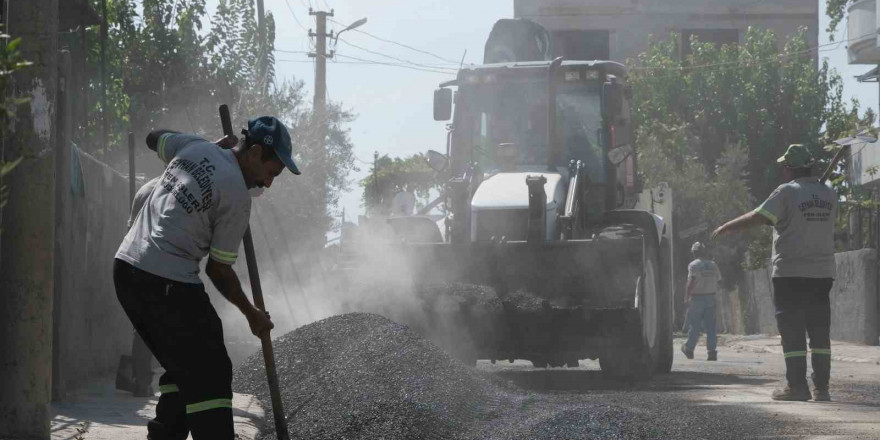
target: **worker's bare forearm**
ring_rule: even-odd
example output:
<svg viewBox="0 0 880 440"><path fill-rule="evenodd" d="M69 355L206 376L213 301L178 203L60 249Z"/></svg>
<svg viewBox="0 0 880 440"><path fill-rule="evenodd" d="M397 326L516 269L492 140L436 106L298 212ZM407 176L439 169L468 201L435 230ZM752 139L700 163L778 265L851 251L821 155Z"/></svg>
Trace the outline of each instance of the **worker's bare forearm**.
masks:
<svg viewBox="0 0 880 440"><path fill-rule="evenodd" d="M241 284L237 276L230 266L216 263L211 260L208 264L207 273L212 282L224 298L237 307L243 314L248 315L254 312L255 308L248 299L242 289Z"/></svg>
<svg viewBox="0 0 880 440"><path fill-rule="evenodd" d="M760 226L771 225L770 221L765 217L755 211L751 211L726 223L720 227L713 233L713 237L722 234L734 233Z"/></svg>
<svg viewBox="0 0 880 440"><path fill-rule="evenodd" d="M179 133L174 131L163 129L159 129L150 132L147 136L146 141L147 147L154 151L157 150L159 139L163 134L170 133Z"/></svg>
<svg viewBox="0 0 880 440"><path fill-rule="evenodd" d="M687 282L686 289L686 301L688 301L692 296L695 282L693 278L689 278Z"/></svg>

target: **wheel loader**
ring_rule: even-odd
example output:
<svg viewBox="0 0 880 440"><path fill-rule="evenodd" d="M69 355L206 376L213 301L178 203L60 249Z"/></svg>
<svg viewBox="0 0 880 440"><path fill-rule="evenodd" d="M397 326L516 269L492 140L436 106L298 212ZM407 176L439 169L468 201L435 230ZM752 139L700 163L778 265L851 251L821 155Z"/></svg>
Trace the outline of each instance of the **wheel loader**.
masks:
<svg viewBox="0 0 880 440"><path fill-rule="evenodd" d="M434 93L434 120L447 122L446 152L429 151L429 165L449 178L443 194L447 215L440 223L421 216L389 218L386 226L397 236L386 244L409 265L411 275L421 283L450 282L491 287L500 300L503 308L488 313L473 304L460 304L458 328L468 334L467 348L455 354L468 361L526 359L538 367L576 366L579 359L598 359L603 372L615 377L646 378L657 372L669 372L672 364L672 193L665 183L650 189L640 188L630 112L631 96L626 67L614 61L550 59L549 36L539 25L525 20L500 20L486 44L485 64L461 68L454 80L442 83ZM523 291L540 300L539 307L520 307L508 297ZM356 259L363 261L374 255L388 255L372 246Z"/></svg>

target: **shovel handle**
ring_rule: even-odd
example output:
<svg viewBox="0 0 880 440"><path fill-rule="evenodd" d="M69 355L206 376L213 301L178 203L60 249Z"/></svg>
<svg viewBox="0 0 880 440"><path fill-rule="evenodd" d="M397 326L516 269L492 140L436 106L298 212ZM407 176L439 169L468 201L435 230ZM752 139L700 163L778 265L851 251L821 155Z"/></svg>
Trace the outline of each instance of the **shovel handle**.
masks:
<svg viewBox="0 0 880 440"><path fill-rule="evenodd" d="M820 183L824 184L826 180L830 177L834 170L837 164L845 153L845 152L849 150L849 146L843 146L838 150L820 179Z"/></svg>

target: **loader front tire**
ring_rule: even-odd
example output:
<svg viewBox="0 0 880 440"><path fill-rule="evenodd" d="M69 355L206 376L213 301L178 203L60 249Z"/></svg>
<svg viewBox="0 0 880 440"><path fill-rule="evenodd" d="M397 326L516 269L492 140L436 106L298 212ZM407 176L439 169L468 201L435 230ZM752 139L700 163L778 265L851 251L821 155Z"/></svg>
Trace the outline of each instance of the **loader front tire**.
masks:
<svg viewBox="0 0 880 440"><path fill-rule="evenodd" d="M670 281L661 276L662 285L658 293L659 314L658 318L659 332L659 355L656 361L655 372L661 374L666 374L670 372L672 368L674 351L673 344L673 312L672 293L670 289L671 285ZM671 273L670 268L671 262L661 258L661 267L662 273L667 275ZM660 255L664 256L668 255L668 249L669 243L664 240L660 250Z"/></svg>
<svg viewBox="0 0 880 440"><path fill-rule="evenodd" d="M610 350L600 357L600 367L605 375L614 378L636 380L646 380L651 378L654 372L661 369L659 365L663 358L663 346L667 336L664 328L669 325L664 302L667 298L664 294L665 290L662 283L659 246L649 234L645 234L643 254L642 270L635 283L636 307L639 311L641 324L641 342L632 347L622 347L616 350Z"/></svg>

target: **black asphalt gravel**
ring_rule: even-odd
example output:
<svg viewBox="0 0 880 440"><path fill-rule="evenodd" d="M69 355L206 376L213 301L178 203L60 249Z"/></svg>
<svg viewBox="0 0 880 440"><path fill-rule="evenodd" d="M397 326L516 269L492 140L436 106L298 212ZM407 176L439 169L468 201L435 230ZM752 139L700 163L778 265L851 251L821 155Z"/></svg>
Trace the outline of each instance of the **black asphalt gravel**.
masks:
<svg viewBox="0 0 880 440"><path fill-rule="evenodd" d="M434 345L407 327L373 314L353 313L333 317L305 326L274 341L276 360L291 436L303 439L437 439L458 437L467 432L476 421L493 410L491 385L478 372L455 361ZM269 402L262 356L258 352L240 366L235 376L234 388L238 392L254 394L264 402ZM267 423L265 438L273 439L271 423Z"/></svg>
<svg viewBox="0 0 880 440"><path fill-rule="evenodd" d="M605 380L600 372L581 369L498 369L482 361L479 368L463 365L407 327L374 314L352 313L332 317L300 328L273 341L290 435L298 439L550 439L745 438L779 430L783 423L768 417L751 417L743 408L708 407L695 412L692 404L681 402L674 386L660 381L630 384ZM234 391L257 395L268 410L262 429L264 439L275 439L262 356L257 352L236 370ZM696 375L692 379L698 383L710 379ZM737 417L729 417L731 411L739 412Z"/></svg>

